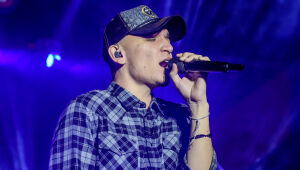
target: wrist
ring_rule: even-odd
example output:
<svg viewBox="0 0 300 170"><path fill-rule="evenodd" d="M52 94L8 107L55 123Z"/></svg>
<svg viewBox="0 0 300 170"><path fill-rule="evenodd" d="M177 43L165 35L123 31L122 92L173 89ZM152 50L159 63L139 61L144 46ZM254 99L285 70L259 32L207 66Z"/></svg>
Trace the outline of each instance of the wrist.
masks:
<svg viewBox="0 0 300 170"><path fill-rule="evenodd" d="M190 116L189 119L193 121L194 120L195 121L199 121L203 119L209 118L209 114L211 113L207 113L207 114L203 116L203 115L200 117L194 117Z"/></svg>
<svg viewBox="0 0 300 170"><path fill-rule="evenodd" d="M191 117L192 117L196 119L204 116L208 114L209 114L209 106L208 102L197 102L195 103L191 103L190 102L189 107L191 111Z"/></svg>

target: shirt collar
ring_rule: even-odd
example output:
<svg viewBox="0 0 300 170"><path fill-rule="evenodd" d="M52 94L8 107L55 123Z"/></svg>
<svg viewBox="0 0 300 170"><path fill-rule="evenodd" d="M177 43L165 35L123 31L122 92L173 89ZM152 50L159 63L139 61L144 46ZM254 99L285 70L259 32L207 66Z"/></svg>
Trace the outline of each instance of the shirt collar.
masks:
<svg viewBox="0 0 300 170"><path fill-rule="evenodd" d="M108 88L108 91L110 91L112 96L115 96L119 101L124 108L128 111L134 109L139 109L146 108L146 104L140 100L134 95L130 92L121 86L116 83L117 82L112 81ZM152 95L152 100L150 104L149 109L154 109L156 113L160 114L163 116L165 116L162 109L161 109L159 101ZM118 118L120 118L124 115L120 115L120 117Z"/></svg>
<svg viewBox="0 0 300 170"><path fill-rule="evenodd" d="M153 96L152 99L151 104L150 102L150 107L148 107L152 109L156 112L154 113L157 113L157 117L159 115L163 117L167 116L165 115L163 110L161 106L161 104L158 99Z"/></svg>
<svg viewBox="0 0 300 170"><path fill-rule="evenodd" d="M114 96L119 100L122 105L126 110L130 110L133 108L146 108L146 104L145 103L141 101L135 96L130 92L113 81L109 86L108 89L108 91L110 91L112 96Z"/></svg>

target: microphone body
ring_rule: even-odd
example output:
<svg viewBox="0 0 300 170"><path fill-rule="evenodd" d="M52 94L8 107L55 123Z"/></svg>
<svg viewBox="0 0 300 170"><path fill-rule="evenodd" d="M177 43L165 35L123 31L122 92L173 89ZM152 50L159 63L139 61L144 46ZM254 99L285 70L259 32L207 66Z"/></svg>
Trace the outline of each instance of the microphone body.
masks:
<svg viewBox="0 0 300 170"><path fill-rule="evenodd" d="M181 61L177 58L172 58L168 63L168 67L171 71L172 67L173 62L174 63L177 65L179 73L196 72L223 72L236 71L240 71L246 67L242 64L232 64L224 62L208 61L192 61L188 63Z"/></svg>

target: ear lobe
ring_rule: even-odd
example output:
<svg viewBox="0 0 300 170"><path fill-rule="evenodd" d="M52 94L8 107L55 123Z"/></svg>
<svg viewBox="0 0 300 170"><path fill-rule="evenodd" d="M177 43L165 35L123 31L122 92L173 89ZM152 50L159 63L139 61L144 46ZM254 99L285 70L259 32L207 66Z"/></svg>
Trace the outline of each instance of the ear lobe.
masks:
<svg viewBox="0 0 300 170"><path fill-rule="evenodd" d="M118 45L112 45L108 48L108 52L112 60L116 63L123 65L125 62L125 60L123 56L122 55L121 49L120 49Z"/></svg>

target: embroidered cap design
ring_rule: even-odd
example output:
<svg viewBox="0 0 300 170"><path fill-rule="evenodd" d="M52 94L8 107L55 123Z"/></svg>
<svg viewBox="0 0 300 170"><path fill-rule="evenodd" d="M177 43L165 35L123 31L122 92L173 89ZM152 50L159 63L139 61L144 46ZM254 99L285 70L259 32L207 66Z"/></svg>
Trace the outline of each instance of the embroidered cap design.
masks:
<svg viewBox="0 0 300 170"><path fill-rule="evenodd" d="M145 6L142 8L142 13L149 16L153 16L153 12L152 11L149 7Z"/></svg>

